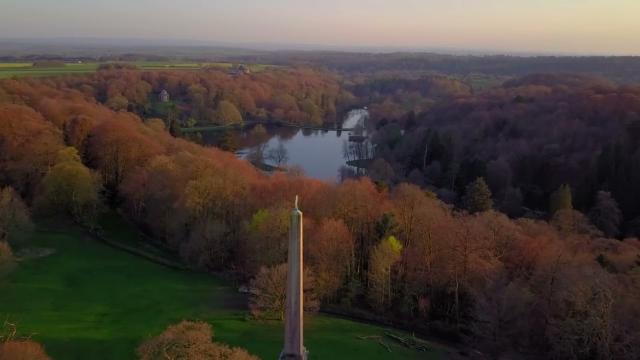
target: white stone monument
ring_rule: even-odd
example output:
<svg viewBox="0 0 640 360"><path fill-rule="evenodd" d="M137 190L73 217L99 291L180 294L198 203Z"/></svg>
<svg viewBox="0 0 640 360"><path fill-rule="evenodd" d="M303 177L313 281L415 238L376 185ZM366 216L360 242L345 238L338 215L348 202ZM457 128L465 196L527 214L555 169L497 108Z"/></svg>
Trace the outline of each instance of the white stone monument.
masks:
<svg viewBox="0 0 640 360"><path fill-rule="evenodd" d="M307 360L307 352L304 346L303 337L303 310L304 312L303 286L303 214L298 208L298 196L295 197L295 208L291 214L288 253L288 265L285 321L284 347L280 356L279 360Z"/></svg>

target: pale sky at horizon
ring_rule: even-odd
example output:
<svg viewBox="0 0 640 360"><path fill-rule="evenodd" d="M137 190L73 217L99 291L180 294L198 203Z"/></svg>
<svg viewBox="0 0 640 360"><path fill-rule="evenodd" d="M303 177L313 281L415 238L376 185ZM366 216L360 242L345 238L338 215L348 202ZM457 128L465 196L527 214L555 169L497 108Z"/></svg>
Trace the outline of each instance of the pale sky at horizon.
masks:
<svg viewBox="0 0 640 360"><path fill-rule="evenodd" d="M481 49L493 50L597 54L640 55L640 0L358 0L171 0L0 0L0 38L23 38L68 37L180 39L243 44L249 43L308 44L327 46L383 47Z"/></svg>

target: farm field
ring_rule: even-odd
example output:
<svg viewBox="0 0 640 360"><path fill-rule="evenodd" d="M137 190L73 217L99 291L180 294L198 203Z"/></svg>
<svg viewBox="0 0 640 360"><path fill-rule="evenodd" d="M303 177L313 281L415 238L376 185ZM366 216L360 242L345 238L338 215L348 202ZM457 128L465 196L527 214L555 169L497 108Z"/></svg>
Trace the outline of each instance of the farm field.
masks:
<svg viewBox="0 0 640 360"><path fill-rule="evenodd" d="M0 317L16 324L21 335L30 335L34 340L42 342L53 359L134 359L136 345L149 336L159 334L165 327L185 319L207 321L213 325L215 340L236 346L241 346L264 359L276 358L282 347L282 324L278 322L253 321L247 318L246 299L229 284L206 274L171 269L109 246L85 234L83 230L73 227L57 230L48 229L40 226L32 236L32 245L42 248L56 249L52 255L21 261L17 269L6 278L0 280ZM306 319L306 344L310 351L310 359L439 359L445 350L438 348L427 353L414 351L387 340L391 352L373 340L360 340L358 336L383 335L384 328L320 314ZM112 216L103 221L106 236L122 243L134 244L138 242L136 232L120 219Z"/></svg>
<svg viewBox="0 0 640 360"><path fill-rule="evenodd" d="M80 74L93 72L98 68L99 64L95 63L71 64L67 64L63 67L53 67L41 68L33 67L31 63L0 63L0 78L8 78L16 76L20 77L27 76L37 77L52 76L66 74Z"/></svg>
<svg viewBox="0 0 640 360"><path fill-rule="evenodd" d="M74 74L83 74L95 72L101 64L97 62L79 63L66 63L65 66L43 67L34 67L32 63L26 63L0 63L0 78L23 77L27 76L36 77L41 77ZM232 68L233 64L229 63L209 63L177 62L143 61L127 63L135 65L142 70L197 70L206 67L218 67L224 69ZM247 66L251 71L256 72L262 71L271 66L262 64L252 64Z"/></svg>

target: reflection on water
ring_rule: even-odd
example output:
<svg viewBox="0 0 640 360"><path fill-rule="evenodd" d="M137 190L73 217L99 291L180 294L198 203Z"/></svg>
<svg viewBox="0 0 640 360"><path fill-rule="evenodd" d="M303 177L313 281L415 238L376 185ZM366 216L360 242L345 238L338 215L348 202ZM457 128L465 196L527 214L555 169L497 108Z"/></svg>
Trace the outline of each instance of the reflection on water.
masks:
<svg viewBox="0 0 640 360"><path fill-rule="evenodd" d="M202 133L204 143L227 149L236 149L238 156L244 158L261 159L264 163L274 166L282 165L300 167L307 176L325 180L337 180L342 172L354 171L354 168L347 165L347 160L354 160L345 153L349 148L348 143L350 135L366 135L364 123L369 114L366 109L351 110L346 116L341 128L346 130L315 130L284 127L265 127L264 131L250 127L240 130L231 130L223 132Z"/></svg>

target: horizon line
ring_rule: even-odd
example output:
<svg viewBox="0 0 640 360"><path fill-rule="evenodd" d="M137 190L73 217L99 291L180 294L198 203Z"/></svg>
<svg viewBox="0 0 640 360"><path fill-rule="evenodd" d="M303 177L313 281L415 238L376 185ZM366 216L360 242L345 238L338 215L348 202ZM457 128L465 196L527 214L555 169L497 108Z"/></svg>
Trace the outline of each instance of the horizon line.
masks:
<svg viewBox="0 0 640 360"><path fill-rule="evenodd" d="M0 52L2 52L1 43L12 42L16 45L72 46L89 48L90 47L109 47L124 48L137 47L141 48L166 47L175 47L194 48L198 47L211 48L222 48L236 50L273 52L332 52L386 54L401 53L450 55L455 56L501 56L524 57L640 57L640 54L591 52L566 52L547 50L517 50L448 46L372 45L350 45L307 43L283 42L220 41L182 38L130 37L65 36L39 37L30 36L26 37L0 37ZM21 42L29 42L22 45Z"/></svg>

